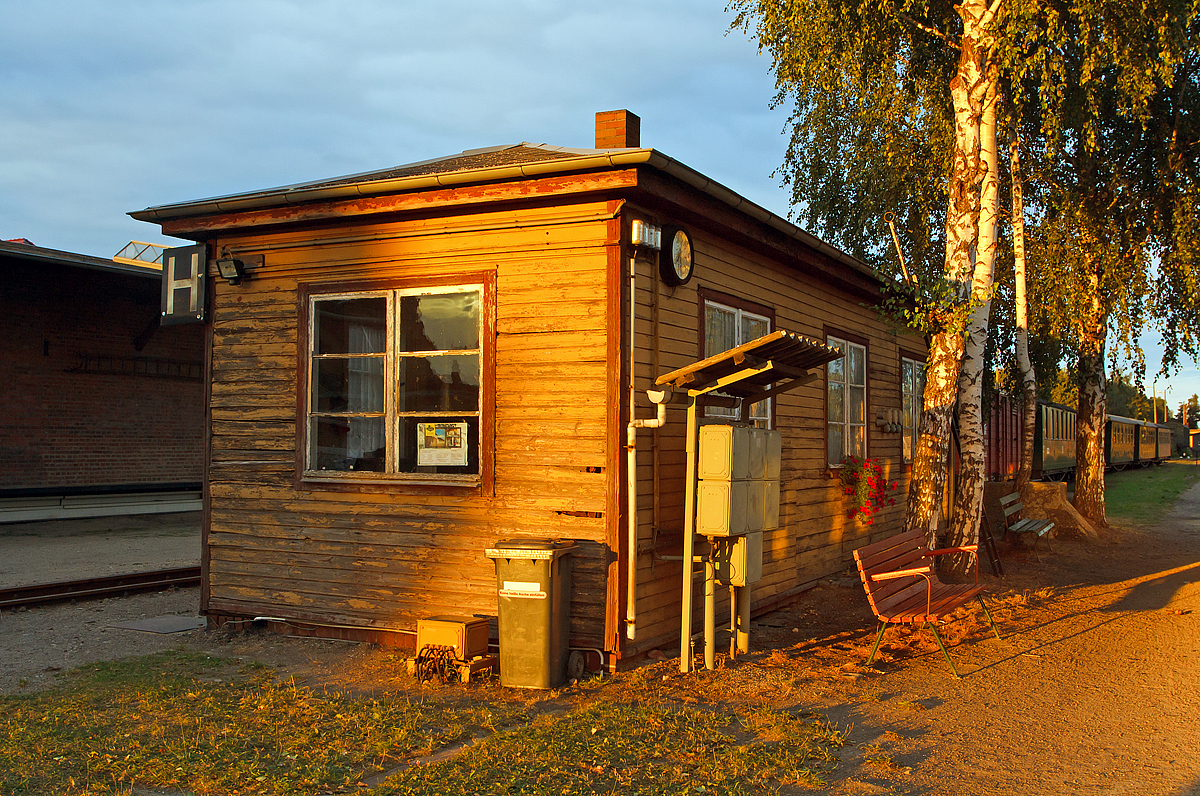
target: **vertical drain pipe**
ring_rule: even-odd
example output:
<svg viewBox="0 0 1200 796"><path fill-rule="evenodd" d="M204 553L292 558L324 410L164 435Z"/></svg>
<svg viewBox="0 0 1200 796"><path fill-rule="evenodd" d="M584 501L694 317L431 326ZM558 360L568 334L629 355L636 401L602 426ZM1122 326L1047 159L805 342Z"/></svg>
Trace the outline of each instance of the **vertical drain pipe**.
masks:
<svg viewBox="0 0 1200 796"><path fill-rule="evenodd" d="M659 429L666 423L666 408L672 392L668 389L646 391L648 398L657 405L656 417L652 419L636 419L635 355L636 293L636 258L631 257L629 261L630 272L629 287L629 396L629 422L627 428L627 517L628 521L627 544L627 570L626 637L630 640L636 639L636 599L638 544L638 516L637 507L638 489L636 451L637 428Z"/></svg>
<svg viewBox="0 0 1200 796"><path fill-rule="evenodd" d="M636 636L636 596L638 531L637 508L636 440L638 428L660 429L665 423L667 403L671 392L663 390L648 390L647 394L651 401L657 404L657 413L655 419L632 419L627 428L628 516L627 602L626 613L626 635L629 640L634 640ZM635 393L631 389L631 401Z"/></svg>

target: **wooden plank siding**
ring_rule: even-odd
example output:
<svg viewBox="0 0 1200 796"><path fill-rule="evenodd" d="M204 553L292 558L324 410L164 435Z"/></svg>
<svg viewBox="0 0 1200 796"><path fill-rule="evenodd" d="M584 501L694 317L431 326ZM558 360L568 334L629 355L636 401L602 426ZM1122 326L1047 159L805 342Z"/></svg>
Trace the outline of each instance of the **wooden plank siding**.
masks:
<svg viewBox="0 0 1200 796"><path fill-rule="evenodd" d="M700 351L701 289L722 293L773 309L776 327L824 341L828 334L848 333L868 343L868 456L881 460L887 478L899 481L901 498L907 486L899 433L882 433L873 423L875 410L900 408L900 350L924 351L923 343L909 335L896 336L860 298L816 280L692 225L696 277L682 287L670 288L659 283L654 263L638 262L635 329L635 384L637 388L637 417L652 417L654 411L643 393L658 375L687 365L705 355ZM826 463L825 383L822 379L776 398L775 425L783 434L780 528L764 533L763 579L752 587L753 607L760 610L852 565L852 549L900 530L904 500L883 511L870 526L846 518L848 507L835 472ZM678 641L682 567L657 557L681 555L684 503L686 413L680 404L668 410L668 425L652 433L652 441L638 444L638 639L625 650L626 656ZM718 588L718 625L728 624L728 595ZM702 579L694 586L695 628L699 629L702 606ZM659 290L656 325L654 290ZM656 457L658 494L654 493Z"/></svg>
<svg viewBox="0 0 1200 796"><path fill-rule="evenodd" d="M609 465L614 437L609 431L609 309L606 291L612 206L604 202L583 203L399 220L372 216L327 227L232 235L211 240L215 251L263 255L265 263L238 287L212 279L211 447L207 541L208 589L204 611L215 614L259 615L366 628L412 630L418 618L439 614L496 614L494 563L483 553L498 540L515 536L564 537L578 541L572 602L572 644L604 647L609 567L610 479L620 477ZM299 490L295 484L299 335L300 284L433 277L483 271L495 273L495 406L484 409L494 413L494 480L491 494L423 494L410 490Z"/></svg>

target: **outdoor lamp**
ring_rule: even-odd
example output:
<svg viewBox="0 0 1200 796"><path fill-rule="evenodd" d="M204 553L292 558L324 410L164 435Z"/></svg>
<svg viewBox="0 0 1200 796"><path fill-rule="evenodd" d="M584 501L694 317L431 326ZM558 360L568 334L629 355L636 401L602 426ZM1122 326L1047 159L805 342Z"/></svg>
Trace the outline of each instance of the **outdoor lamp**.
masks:
<svg viewBox="0 0 1200 796"><path fill-rule="evenodd" d="M226 257L217 260L216 265L221 277L225 279L232 285L240 284L245 275L245 269L243 261L239 259L231 257Z"/></svg>

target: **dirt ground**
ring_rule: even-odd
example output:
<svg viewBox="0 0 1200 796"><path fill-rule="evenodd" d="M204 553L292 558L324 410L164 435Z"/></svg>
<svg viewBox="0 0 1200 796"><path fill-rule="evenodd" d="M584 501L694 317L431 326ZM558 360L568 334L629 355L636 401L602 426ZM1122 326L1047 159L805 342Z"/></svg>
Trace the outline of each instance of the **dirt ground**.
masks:
<svg viewBox="0 0 1200 796"><path fill-rule="evenodd" d="M928 632L889 629L874 667L863 667L876 627L857 580L847 577L826 581L784 610L761 617L753 624L751 656L730 665L785 677L789 687L767 698L774 704L818 711L845 728L849 740L827 792L842 794L1119 794L1200 796L1200 488L1186 493L1157 527L1113 526L1097 540L1057 539L1039 563L1030 552L1000 545L1006 576L983 575L1002 640L992 637L982 616L971 613L942 632L963 678L955 680ZM169 636L110 629L112 616L195 612L196 589L46 608L0 615L0 693L18 693L52 682L58 670L83 662L177 646L261 660L311 685L367 691L413 689L392 652L362 645L205 631ZM665 681L683 683L676 659L652 664ZM547 704L572 699L567 690L545 696Z"/></svg>

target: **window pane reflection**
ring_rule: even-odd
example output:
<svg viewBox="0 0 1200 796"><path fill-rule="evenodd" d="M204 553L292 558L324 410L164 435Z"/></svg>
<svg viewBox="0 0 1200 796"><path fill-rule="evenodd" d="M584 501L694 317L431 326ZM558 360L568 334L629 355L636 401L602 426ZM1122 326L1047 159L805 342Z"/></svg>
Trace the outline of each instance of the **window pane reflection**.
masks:
<svg viewBox="0 0 1200 796"><path fill-rule="evenodd" d="M768 319L755 317L744 314L742 316L742 328L741 343L745 343L750 342L764 336L770 332Z"/></svg>
<svg viewBox="0 0 1200 796"><path fill-rule="evenodd" d="M445 411L477 411L479 406L479 355L445 355L424 357L403 357L398 362L397 407L400 412Z"/></svg>
<svg viewBox="0 0 1200 796"><path fill-rule="evenodd" d="M399 300L399 351L429 351L466 350L479 348L479 317L480 294L476 292L434 295L402 296Z"/></svg>
<svg viewBox="0 0 1200 796"><path fill-rule="evenodd" d="M315 303L314 320L315 324L314 335L317 344L315 354L385 353L386 349L386 321L387 301L385 297L339 300L322 300Z"/></svg>
<svg viewBox="0 0 1200 796"><path fill-rule="evenodd" d="M736 314L732 311L712 305L707 305L705 315L705 357L713 356L738 346L737 335Z"/></svg>
<svg viewBox="0 0 1200 796"><path fill-rule="evenodd" d="M384 408L384 363L382 357L364 357L360 358L331 358L315 360L313 364L313 410L319 412L382 412Z"/></svg>
<svg viewBox="0 0 1200 796"><path fill-rule="evenodd" d="M384 472L385 466L384 417L313 417L311 430L312 448L310 454L315 470Z"/></svg>

